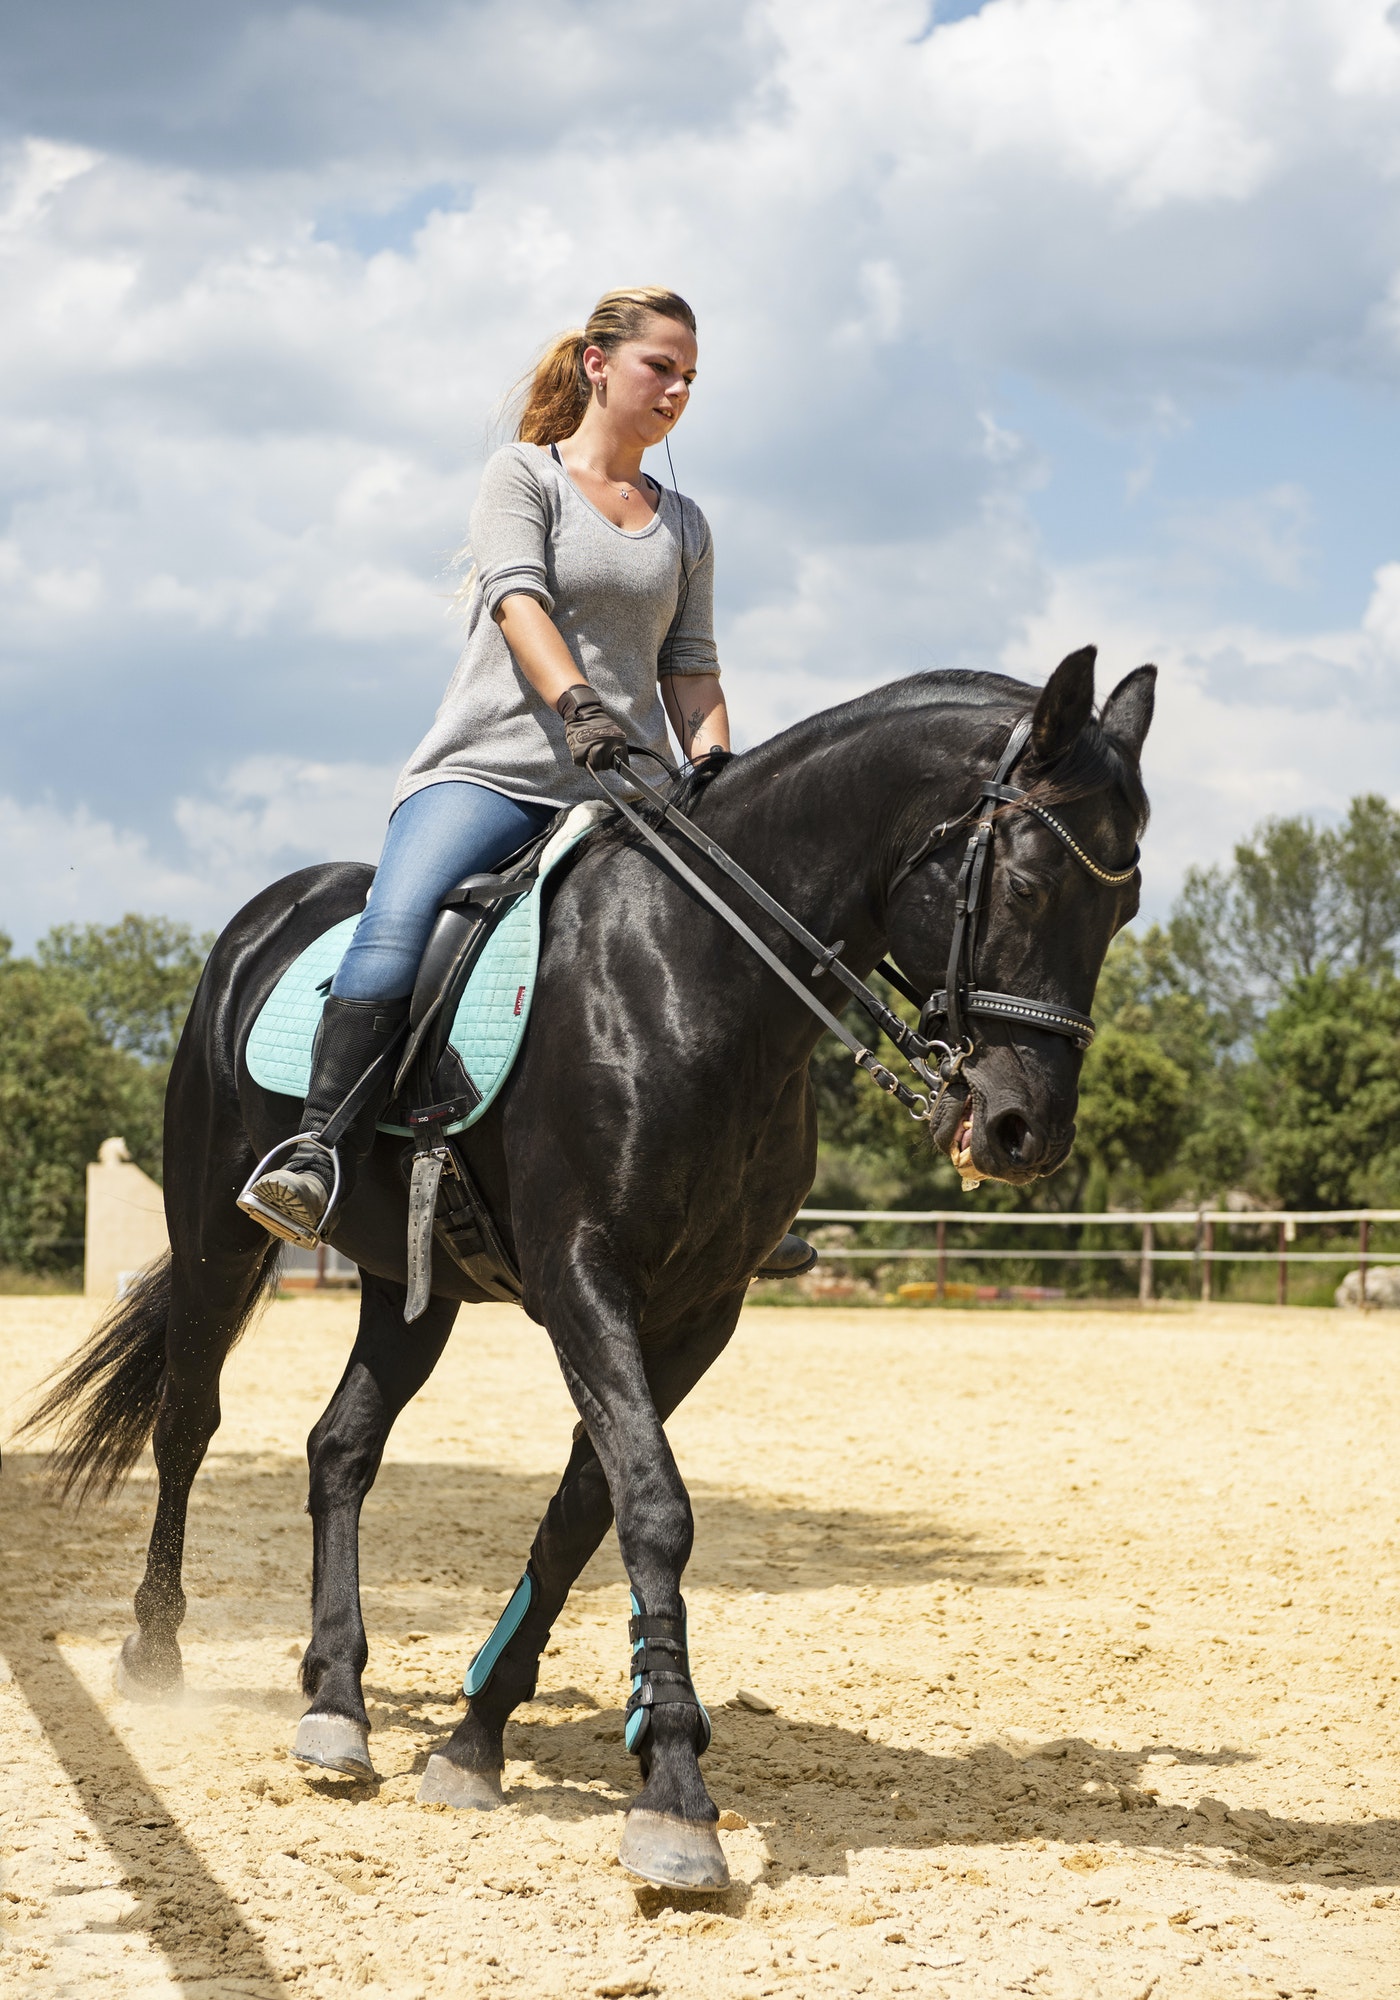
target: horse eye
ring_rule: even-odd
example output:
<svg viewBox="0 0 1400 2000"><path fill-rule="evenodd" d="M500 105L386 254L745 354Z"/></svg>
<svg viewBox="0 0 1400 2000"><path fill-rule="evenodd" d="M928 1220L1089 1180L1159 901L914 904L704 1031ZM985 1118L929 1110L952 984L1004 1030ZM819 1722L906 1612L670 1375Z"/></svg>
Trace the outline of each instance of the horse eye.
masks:
<svg viewBox="0 0 1400 2000"><path fill-rule="evenodd" d="M1011 874L1008 879L1013 894L1023 900L1032 900L1035 893L1031 885L1021 878Z"/></svg>

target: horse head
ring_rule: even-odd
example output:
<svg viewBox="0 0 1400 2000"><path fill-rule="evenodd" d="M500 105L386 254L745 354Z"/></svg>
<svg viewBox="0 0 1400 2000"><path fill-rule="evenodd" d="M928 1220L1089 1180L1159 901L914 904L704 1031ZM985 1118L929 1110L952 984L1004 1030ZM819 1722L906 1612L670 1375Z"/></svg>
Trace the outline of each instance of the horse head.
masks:
<svg viewBox="0 0 1400 2000"><path fill-rule="evenodd" d="M1140 904L1135 842L1148 816L1139 756L1152 717L1156 668L1143 665L1125 678L1093 716L1095 648L1088 647L1064 659L1037 698L1022 748L1002 775L1001 796L991 790L1009 751L1006 719L1001 716L980 745L984 791L961 816L941 825L897 883L889 901L888 932L893 955L921 992L952 993L940 1020L926 1015L926 1030L954 1041L953 1077L929 1123L933 1142L957 1164L966 1185L986 1178L1025 1184L1062 1166L1072 1145L1083 1051L1093 1033L1087 1017L1109 942ZM950 916L960 899L971 904L960 931ZM1016 1019L1016 1001L1032 1003ZM1056 1028L1041 1023L1060 1013Z"/></svg>

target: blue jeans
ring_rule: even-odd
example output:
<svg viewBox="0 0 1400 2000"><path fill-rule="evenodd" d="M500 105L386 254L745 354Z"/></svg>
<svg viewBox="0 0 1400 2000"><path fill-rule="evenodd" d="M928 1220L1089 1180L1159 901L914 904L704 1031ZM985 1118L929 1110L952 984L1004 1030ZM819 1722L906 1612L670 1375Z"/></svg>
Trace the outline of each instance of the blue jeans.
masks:
<svg viewBox="0 0 1400 2000"><path fill-rule="evenodd" d="M542 830L556 809L516 800L469 781L452 780L432 784L408 796L392 814L369 901L334 978L331 990L336 997L355 1000L386 1000L408 996L442 898L466 874L488 871Z"/></svg>

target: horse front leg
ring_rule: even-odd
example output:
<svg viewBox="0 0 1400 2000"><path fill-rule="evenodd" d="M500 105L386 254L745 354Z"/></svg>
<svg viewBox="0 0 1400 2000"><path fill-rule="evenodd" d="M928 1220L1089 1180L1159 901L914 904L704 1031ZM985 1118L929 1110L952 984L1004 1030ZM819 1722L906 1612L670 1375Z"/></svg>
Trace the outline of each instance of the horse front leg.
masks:
<svg viewBox="0 0 1400 2000"><path fill-rule="evenodd" d="M359 1524L362 1505L376 1477L386 1441L398 1413L428 1379L447 1342L457 1310L456 1302L435 1297L411 1328L403 1324L404 1286L363 1272L358 1334L339 1386L308 1439L309 1509L313 1524L312 1635L300 1668L303 1688L311 1703L296 1731L292 1754L302 1761L363 1778L375 1776L368 1745L369 1721L363 1698L362 1675L369 1656L359 1594Z"/></svg>
<svg viewBox="0 0 1400 2000"><path fill-rule="evenodd" d="M568 1464L536 1533L520 1586L470 1667L464 1687L469 1697L468 1712L446 1743L429 1758L418 1796L420 1803L444 1803L460 1809L492 1809L501 1804L505 1726L515 1708L535 1694L540 1658L574 1582L601 1544L614 1518L606 1477L582 1423L577 1427Z"/></svg>
<svg viewBox="0 0 1400 2000"><path fill-rule="evenodd" d="M533 1540L522 1585L529 1588L516 1594L472 1665L467 1714L441 1749L430 1756L418 1797L421 1802L490 1810L501 1802L505 1727L515 1708L535 1695L540 1660L571 1589L613 1524L613 1509L606 1476L583 1423L575 1429L569 1461ZM703 1314L692 1316L662 1345L644 1350L644 1365L653 1402L662 1420L667 1419L723 1351L734 1331L744 1296L742 1291L712 1303Z"/></svg>
<svg viewBox="0 0 1400 2000"><path fill-rule="evenodd" d="M604 1476L634 1603L627 1658L633 1684L626 1725L626 1745L638 1755L645 1783L630 1805L619 1857L630 1871L663 1886L719 1889L729 1877L714 1825L718 1815L700 1773L698 1758L709 1742L709 1722L691 1684L681 1580L694 1540L689 1498L669 1445L639 1336L637 1304L616 1270L568 1255L548 1291L545 1318L565 1377ZM724 1302L707 1339L698 1339L687 1364L677 1368L673 1393L663 1393L663 1408L673 1405L729 1337L743 1296L739 1292ZM588 1551L601 1539L600 1505L595 1486ZM580 1476L587 1472L580 1442L575 1448Z"/></svg>

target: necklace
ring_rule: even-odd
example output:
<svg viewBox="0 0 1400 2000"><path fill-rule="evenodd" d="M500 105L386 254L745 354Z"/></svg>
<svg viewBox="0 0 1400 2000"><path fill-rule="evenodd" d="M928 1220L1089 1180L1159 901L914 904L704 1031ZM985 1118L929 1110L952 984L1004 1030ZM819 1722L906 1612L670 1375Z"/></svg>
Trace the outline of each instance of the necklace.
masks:
<svg viewBox="0 0 1400 2000"><path fill-rule="evenodd" d="M634 488L631 482L616 482L593 466L586 466L581 468L605 484L616 486L622 501L626 503L632 496ZM564 461L556 443L550 447L552 455L567 473L568 468L564 465Z"/></svg>

